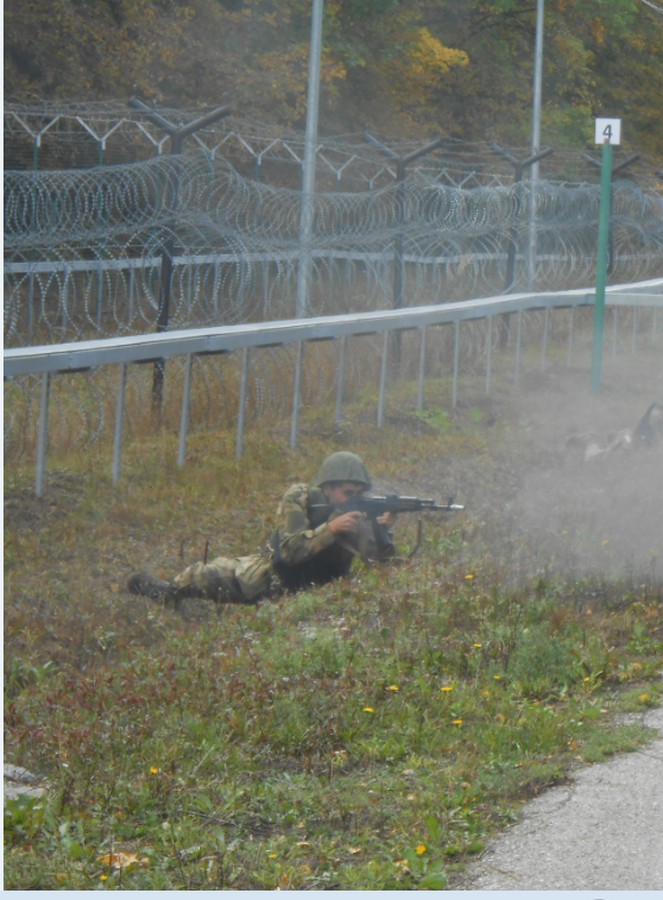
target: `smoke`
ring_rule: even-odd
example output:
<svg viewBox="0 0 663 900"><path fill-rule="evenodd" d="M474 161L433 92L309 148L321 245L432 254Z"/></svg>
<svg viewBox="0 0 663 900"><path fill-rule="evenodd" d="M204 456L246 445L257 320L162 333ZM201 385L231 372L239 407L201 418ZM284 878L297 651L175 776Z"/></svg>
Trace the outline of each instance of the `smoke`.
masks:
<svg viewBox="0 0 663 900"><path fill-rule="evenodd" d="M634 385L632 379L613 378L597 397L589 394L589 376L556 376L557 391L542 391L536 404L531 394L527 399L527 419L544 456L525 471L510 510L514 534L525 543L543 568L574 579L596 575L609 579L650 577L663 580L663 424L656 422L649 445L632 440L633 433L652 401L663 402L663 363L656 370L651 368ZM595 453L586 453L589 445Z"/></svg>
<svg viewBox="0 0 663 900"><path fill-rule="evenodd" d="M618 363L611 359L600 393L592 395L590 372L553 365L545 372L530 371L518 388L503 388L489 397L464 397L458 413L462 419L481 408L485 447L474 453L448 454L434 461L418 488L434 496L453 496L467 508L454 526L465 530L465 552L494 571L489 576L502 586L528 585L539 575L567 580L595 580L663 583L663 422L657 422L653 441L648 446L638 441L614 440L620 434L632 434L652 402L663 403L663 359L653 353L640 356L628 354ZM602 449L614 448L585 459L589 442Z"/></svg>
<svg viewBox="0 0 663 900"><path fill-rule="evenodd" d="M525 479L517 503L520 507L519 530L549 569L568 576L580 578L596 573L609 579L645 575L659 579L663 577L663 439L656 446L618 450L609 455L585 462L579 454L571 452L558 468L530 472Z"/></svg>

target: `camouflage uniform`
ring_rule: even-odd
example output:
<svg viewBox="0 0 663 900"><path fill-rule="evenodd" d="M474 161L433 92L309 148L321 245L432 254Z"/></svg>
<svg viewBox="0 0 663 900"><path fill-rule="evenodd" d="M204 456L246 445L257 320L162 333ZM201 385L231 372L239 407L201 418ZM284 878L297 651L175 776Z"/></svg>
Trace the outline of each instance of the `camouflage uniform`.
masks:
<svg viewBox="0 0 663 900"><path fill-rule="evenodd" d="M208 563L199 562L189 567L173 579L173 587L184 592L192 591L225 602L253 603L264 597L325 583L348 574L355 556L367 559L386 559L394 554L393 544L375 533L370 519L361 520L356 534L334 535L327 522L337 514L319 487L295 483L284 495L277 511L278 525L273 535L261 551L252 555L233 558L219 557Z"/></svg>

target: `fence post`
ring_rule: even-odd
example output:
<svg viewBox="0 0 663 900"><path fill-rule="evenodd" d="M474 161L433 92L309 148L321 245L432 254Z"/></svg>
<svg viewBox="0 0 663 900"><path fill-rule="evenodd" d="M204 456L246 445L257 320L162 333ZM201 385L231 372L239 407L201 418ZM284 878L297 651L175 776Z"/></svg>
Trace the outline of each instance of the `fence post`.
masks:
<svg viewBox="0 0 663 900"><path fill-rule="evenodd" d="M527 159L520 161L509 152L492 141L491 146L499 154L509 161L514 167L514 184L515 194L518 201L516 207L512 213L509 234L509 241L504 292L508 293L512 291L515 283L515 265L517 253L518 222L520 202L522 194L521 184L524 170L553 153L553 148L549 148L531 155ZM499 349L504 350L508 342L510 327L510 313L506 313L502 320L502 330ZM534 262L530 260L530 267L534 269Z"/></svg>
<svg viewBox="0 0 663 900"><path fill-rule="evenodd" d="M155 110L136 97L129 99L129 106L144 113L147 118L166 132L170 139L172 156L182 154L184 139L228 114L232 111L227 107L220 107L186 125L178 127L166 119ZM175 245L174 236L174 229L176 222L164 244L161 257L161 274L159 288L159 299L157 323L157 332L167 331L169 325L173 259ZM165 370L164 359L155 362L153 379L152 396L153 411L160 419L163 399L163 386ZM173 206L176 213L179 202L179 178L175 176Z"/></svg>
<svg viewBox="0 0 663 900"><path fill-rule="evenodd" d="M592 353L592 393L598 393L601 387L602 365L602 350L605 307L605 291L609 261L611 201L612 149L610 142L606 141L602 148L601 190L600 197L596 287L594 307L594 327Z"/></svg>
<svg viewBox="0 0 663 900"><path fill-rule="evenodd" d="M607 274L611 275L614 269L614 258L613 239L611 221L609 221L608 228L608 234L607 261L606 265L607 269ZM615 175L639 159L639 155L634 155L620 164L612 166L612 180ZM583 158L592 165L602 170L602 161L597 161L587 154L583 154ZM609 209L609 220L611 220L614 195L612 184L610 188Z"/></svg>
<svg viewBox="0 0 663 900"><path fill-rule="evenodd" d="M400 156L369 133L365 132L365 139L377 147L387 156L396 162L396 222L397 228L395 240L394 259L393 308L399 308L403 306L404 260L404 230L405 222L404 183L407 165L440 146L443 142L443 138L436 139L427 145L404 156Z"/></svg>

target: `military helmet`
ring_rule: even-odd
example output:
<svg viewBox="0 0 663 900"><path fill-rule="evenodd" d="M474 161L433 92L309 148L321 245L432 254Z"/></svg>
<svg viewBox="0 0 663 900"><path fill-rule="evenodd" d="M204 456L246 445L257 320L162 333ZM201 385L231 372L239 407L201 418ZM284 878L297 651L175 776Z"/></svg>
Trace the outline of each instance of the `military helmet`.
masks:
<svg viewBox="0 0 663 900"><path fill-rule="evenodd" d="M366 489L371 489L371 482L365 467L360 457L352 452L340 451L331 454L325 458L319 470L314 483L318 487L326 483L351 481L363 484Z"/></svg>

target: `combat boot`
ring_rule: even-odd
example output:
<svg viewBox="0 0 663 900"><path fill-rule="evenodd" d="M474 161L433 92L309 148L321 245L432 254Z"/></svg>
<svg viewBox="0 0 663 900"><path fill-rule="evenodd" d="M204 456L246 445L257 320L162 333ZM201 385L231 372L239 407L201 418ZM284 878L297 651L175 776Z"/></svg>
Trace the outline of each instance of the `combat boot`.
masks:
<svg viewBox="0 0 663 900"><path fill-rule="evenodd" d="M132 575L128 580L127 587L131 594L146 596L157 601L165 601L172 598L175 593L175 589L171 583L154 577L144 572L140 572Z"/></svg>
<svg viewBox="0 0 663 900"><path fill-rule="evenodd" d="M166 608L179 609L182 600L193 597L199 597L203 596L202 592L193 586L179 587L172 583L154 577L144 572L132 574L127 583L129 592L136 595L146 596L164 604Z"/></svg>

